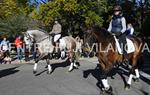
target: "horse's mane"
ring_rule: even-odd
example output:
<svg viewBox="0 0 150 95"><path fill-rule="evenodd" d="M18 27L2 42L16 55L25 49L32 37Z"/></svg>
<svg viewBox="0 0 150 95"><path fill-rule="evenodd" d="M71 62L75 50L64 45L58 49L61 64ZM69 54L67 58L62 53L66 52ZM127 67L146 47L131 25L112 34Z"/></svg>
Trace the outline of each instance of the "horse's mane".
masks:
<svg viewBox="0 0 150 95"><path fill-rule="evenodd" d="M30 29L26 31L36 30L40 31L48 35L49 35L48 32L42 29Z"/></svg>
<svg viewBox="0 0 150 95"><path fill-rule="evenodd" d="M38 30L44 32L42 33L48 34L48 32L42 29L38 29Z"/></svg>
<svg viewBox="0 0 150 95"><path fill-rule="evenodd" d="M95 26L93 27L92 28L93 32L95 32L99 37L103 38L108 41L114 40L113 35L104 28Z"/></svg>

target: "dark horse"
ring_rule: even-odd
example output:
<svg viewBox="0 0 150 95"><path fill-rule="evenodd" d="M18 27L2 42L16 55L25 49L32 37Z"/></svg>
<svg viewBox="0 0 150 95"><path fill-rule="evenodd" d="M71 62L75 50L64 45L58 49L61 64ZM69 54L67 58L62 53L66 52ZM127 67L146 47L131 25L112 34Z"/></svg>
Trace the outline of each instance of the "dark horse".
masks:
<svg viewBox="0 0 150 95"><path fill-rule="evenodd" d="M108 83L108 79L107 81L108 74L117 64L121 63L125 60L122 54L120 54L118 50L116 48L116 43L114 35L113 35L105 29L97 27L93 27L89 29L88 29L87 33L88 33L94 37L95 37L96 40L98 44L98 48L97 57L100 64L100 68L102 73L101 74L101 80L104 88L104 92L108 93L112 93L112 89L110 85ZM133 37L129 39L133 42L135 49L136 50L128 54L128 58L131 62L132 69L131 67L130 72L130 73L128 81L126 86L129 90L133 76L134 72L136 76L136 79L139 79L140 75L139 77L138 65L138 61L140 57L142 50L143 44L141 39L136 37ZM110 45L112 46L110 50Z"/></svg>

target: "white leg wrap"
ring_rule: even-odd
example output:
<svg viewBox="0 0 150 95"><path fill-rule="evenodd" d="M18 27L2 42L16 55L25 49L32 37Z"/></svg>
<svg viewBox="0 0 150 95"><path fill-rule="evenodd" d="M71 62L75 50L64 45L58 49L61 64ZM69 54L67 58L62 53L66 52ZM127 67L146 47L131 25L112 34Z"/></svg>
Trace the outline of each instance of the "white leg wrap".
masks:
<svg viewBox="0 0 150 95"><path fill-rule="evenodd" d="M76 63L76 61L75 61L73 66L77 68L78 68L78 65Z"/></svg>
<svg viewBox="0 0 150 95"><path fill-rule="evenodd" d="M136 78L139 78L140 77L139 72L139 70L137 69L135 69Z"/></svg>
<svg viewBox="0 0 150 95"><path fill-rule="evenodd" d="M73 69L74 63L71 63L71 64L68 71L71 71Z"/></svg>
<svg viewBox="0 0 150 95"><path fill-rule="evenodd" d="M106 87L107 89L111 86L108 84L108 80L106 79L102 79L102 83L105 89Z"/></svg>
<svg viewBox="0 0 150 95"><path fill-rule="evenodd" d="M133 74L130 74L129 78L127 83L130 85L131 85L132 77L133 79Z"/></svg>
<svg viewBox="0 0 150 95"><path fill-rule="evenodd" d="M51 72L52 70L52 68L50 64L48 66L48 71Z"/></svg>
<svg viewBox="0 0 150 95"><path fill-rule="evenodd" d="M37 63L35 63L34 66L33 70L34 69L35 72L37 69Z"/></svg>
<svg viewBox="0 0 150 95"><path fill-rule="evenodd" d="M62 58L65 57L65 51L63 51L62 50L61 55Z"/></svg>

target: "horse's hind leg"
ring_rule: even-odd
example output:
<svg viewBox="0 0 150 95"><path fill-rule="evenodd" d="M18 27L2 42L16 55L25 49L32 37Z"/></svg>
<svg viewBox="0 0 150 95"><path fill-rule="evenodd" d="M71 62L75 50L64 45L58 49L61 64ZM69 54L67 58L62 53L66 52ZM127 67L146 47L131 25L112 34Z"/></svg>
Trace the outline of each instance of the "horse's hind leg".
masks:
<svg viewBox="0 0 150 95"><path fill-rule="evenodd" d="M104 88L102 88L102 93L106 93L107 94L112 95L112 87L109 85L108 80L106 75L102 75L101 79L102 83L102 84Z"/></svg>
<svg viewBox="0 0 150 95"><path fill-rule="evenodd" d="M68 72L71 72L73 70L74 64L74 60L71 58L69 59L71 64L70 65L69 70L68 68Z"/></svg>
<svg viewBox="0 0 150 95"><path fill-rule="evenodd" d="M132 63L132 67L130 71L129 80L128 78L127 84L125 88L126 89L130 89L131 83L134 76L134 72L138 81L140 76L139 73L138 68L137 64L138 66L137 61L137 59L133 59Z"/></svg>
<svg viewBox="0 0 150 95"><path fill-rule="evenodd" d="M52 70L52 68L50 64L50 59L46 59L46 63L47 63L48 70L47 74L51 74Z"/></svg>
<svg viewBox="0 0 150 95"><path fill-rule="evenodd" d="M136 70L135 68L135 73L136 79L135 77L135 82L139 82L140 75L139 72L138 68Z"/></svg>
<svg viewBox="0 0 150 95"><path fill-rule="evenodd" d="M34 63L33 74L36 74L37 70L37 63Z"/></svg>
<svg viewBox="0 0 150 95"><path fill-rule="evenodd" d="M70 68L69 66L68 72L70 72L75 68L73 67L78 68L79 66L77 64L75 52L71 52L69 55L69 59L71 64L70 63Z"/></svg>

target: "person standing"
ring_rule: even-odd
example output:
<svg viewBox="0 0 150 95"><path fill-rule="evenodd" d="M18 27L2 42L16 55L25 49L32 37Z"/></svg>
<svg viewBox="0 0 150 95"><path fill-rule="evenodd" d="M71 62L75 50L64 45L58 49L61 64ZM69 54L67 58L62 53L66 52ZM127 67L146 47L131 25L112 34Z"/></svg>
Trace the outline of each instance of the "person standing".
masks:
<svg viewBox="0 0 150 95"><path fill-rule="evenodd" d="M21 38L21 36L19 36L15 39L15 43L17 50L17 59L20 60L20 63L23 57L23 50L24 52L23 47L23 42Z"/></svg>
<svg viewBox="0 0 150 95"><path fill-rule="evenodd" d="M7 62L11 63L11 60L9 52L9 42L5 36L1 42L0 46L2 54L3 52L4 54L4 63L8 63Z"/></svg>
<svg viewBox="0 0 150 95"><path fill-rule="evenodd" d="M134 29L131 23L130 22L127 26L127 33L129 37L133 36L134 32Z"/></svg>

